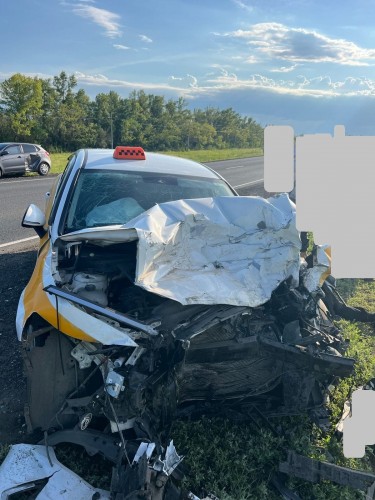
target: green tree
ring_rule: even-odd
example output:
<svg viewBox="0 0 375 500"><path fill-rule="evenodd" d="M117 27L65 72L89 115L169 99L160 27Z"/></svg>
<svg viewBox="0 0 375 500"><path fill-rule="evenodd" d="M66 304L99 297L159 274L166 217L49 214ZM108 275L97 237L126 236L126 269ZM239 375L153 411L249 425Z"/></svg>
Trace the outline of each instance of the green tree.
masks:
<svg viewBox="0 0 375 500"><path fill-rule="evenodd" d="M149 150L192 149L219 147L263 147L263 128L250 117L242 116L231 108L224 109L212 108L189 110L183 98L166 100L164 96L147 94L143 91L134 91L126 98L121 98L116 92L100 93L92 101L82 89L76 91L77 83L76 76L62 72L51 79L30 78L18 73L0 84L0 133L3 140L20 140L27 139L42 143L53 150L71 150L80 147L109 147L121 144L130 145L140 145Z"/></svg>
<svg viewBox="0 0 375 500"><path fill-rule="evenodd" d="M42 110L33 130L33 135L36 142L39 142L48 147L52 144L51 140L55 122L57 109L56 102L56 96L55 89L52 87L50 79L41 79L42 89Z"/></svg>
<svg viewBox="0 0 375 500"><path fill-rule="evenodd" d="M98 140L100 147L111 147L120 144L121 140L121 128L124 111L124 105L123 101L117 93L111 90L108 94L101 93L96 96L92 105L93 113L93 120L99 128L100 134Z"/></svg>
<svg viewBox="0 0 375 500"><path fill-rule="evenodd" d="M215 144L216 131L214 127L208 123L203 122L203 123L198 122L192 119L188 119L185 123L183 127L183 139L186 145L186 149L203 149L211 147Z"/></svg>
<svg viewBox="0 0 375 500"><path fill-rule="evenodd" d="M93 122L91 115L91 110L90 99L82 89L73 95L58 107L57 123L55 131L59 139L62 149L67 150L73 150L84 147L97 147L98 125Z"/></svg>
<svg viewBox="0 0 375 500"><path fill-rule="evenodd" d="M124 100L124 113L125 117L122 122L122 131L121 140L123 144L134 146L141 146L148 149L150 141L153 131L153 127L151 121L151 116L149 103L149 99L144 91L133 91L129 96L129 98Z"/></svg>
<svg viewBox="0 0 375 500"><path fill-rule="evenodd" d="M42 93L42 80L38 78L33 78L17 73L0 83L0 103L2 110L6 115L13 140L22 140L33 136L33 131L36 127L38 119L42 113L43 98Z"/></svg>
<svg viewBox="0 0 375 500"><path fill-rule="evenodd" d="M58 104L63 103L72 98L73 94L73 90L77 85L77 81L75 76L73 75L68 76L65 71L61 71L59 75L53 78L53 87L56 93L56 100Z"/></svg>

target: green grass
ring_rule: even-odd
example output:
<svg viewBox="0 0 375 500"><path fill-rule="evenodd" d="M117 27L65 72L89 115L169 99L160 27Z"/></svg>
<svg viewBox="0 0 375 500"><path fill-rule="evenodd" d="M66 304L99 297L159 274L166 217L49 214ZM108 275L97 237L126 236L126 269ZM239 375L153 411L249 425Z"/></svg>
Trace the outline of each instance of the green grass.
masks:
<svg viewBox="0 0 375 500"><path fill-rule="evenodd" d="M188 471L188 475L185 479L185 487L201 497L206 493L213 493L223 500L270 499L280 498L268 487L268 482L273 471L277 470L278 464L283 456L283 448L285 441L284 437L275 436L267 429L259 429L253 424L245 423L237 424L230 421L218 418L203 418L198 421L192 422L177 421L173 426L172 433L175 445L179 453L186 455L184 461Z"/></svg>
<svg viewBox="0 0 375 500"><path fill-rule="evenodd" d="M244 149L224 149L179 151L166 151L161 153L185 158L200 162L220 161L221 160L242 158L259 156L263 156L263 149L259 148L253 148L251 149L248 148ZM56 174L61 173L64 169L67 163L67 159L71 153L67 152L68 153L51 153L50 155L52 162L51 174Z"/></svg>
<svg viewBox="0 0 375 500"><path fill-rule="evenodd" d="M373 291L375 286L375 281L369 281L359 280L356 289L355 294L351 296L348 302L351 306L358 307L363 307L371 312L375 312L375 295Z"/></svg>
<svg viewBox="0 0 375 500"><path fill-rule="evenodd" d="M113 464L98 454L90 458L82 446L64 443L56 446L55 449L56 456L59 461L72 470L81 477L85 479L88 483L97 488L110 489L112 470Z"/></svg>
<svg viewBox="0 0 375 500"><path fill-rule="evenodd" d="M259 148L245 148L243 149L220 149L188 151L166 151L161 153L165 154L172 155L190 159L195 161L202 162L218 161L222 160L244 158L250 157L263 156L263 149Z"/></svg>
<svg viewBox="0 0 375 500"><path fill-rule="evenodd" d="M68 161L68 157L69 157L71 153L50 153L51 160L52 164L52 167L50 173L53 174L57 174L63 172Z"/></svg>

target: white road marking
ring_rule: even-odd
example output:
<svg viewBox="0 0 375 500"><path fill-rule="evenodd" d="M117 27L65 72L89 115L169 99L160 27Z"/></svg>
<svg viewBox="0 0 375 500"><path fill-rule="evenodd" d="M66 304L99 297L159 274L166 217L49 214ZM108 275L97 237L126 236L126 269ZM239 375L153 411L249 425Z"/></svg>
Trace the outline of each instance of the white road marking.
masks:
<svg viewBox="0 0 375 500"><path fill-rule="evenodd" d="M2 248L13 245L29 241L39 238L38 236L34 236L32 237L26 238L19 240L14 241L3 244L0 244L0 248Z"/></svg>
<svg viewBox="0 0 375 500"><path fill-rule="evenodd" d="M226 167L225 170L229 170L233 169L244 168L244 167L243 165L240 165L236 166Z"/></svg>
<svg viewBox="0 0 375 500"><path fill-rule="evenodd" d="M248 186L253 184L257 184L262 182L263 180L264 182L264 178L262 178L260 179L246 183L245 183L238 185L232 187L237 188Z"/></svg>

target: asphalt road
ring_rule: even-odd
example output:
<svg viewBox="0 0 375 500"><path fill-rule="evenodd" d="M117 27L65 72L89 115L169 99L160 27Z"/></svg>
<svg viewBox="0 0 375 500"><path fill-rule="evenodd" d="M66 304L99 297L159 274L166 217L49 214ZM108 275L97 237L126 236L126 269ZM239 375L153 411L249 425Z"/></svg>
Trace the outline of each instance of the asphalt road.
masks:
<svg viewBox="0 0 375 500"><path fill-rule="evenodd" d="M247 158L214 162L207 163L208 166L216 171L230 183L238 191L246 189L247 192L253 186L258 185L263 186L264 166L263 157L255 157L253 158ZM242 195L246 193L241 192Z"/></svg>
<svg viewBox="0 0 375 500"><path fill-rule="evenodd" d="M55 179L55 176L41 177L37 177L5 178L0 180L0 248L7 248L11 249L12 245L7 244L20 240L34 238L36 233L31 229L21 228L21 221L27 207L31 202L43 209L45 204L45 193L49 191ZM256 157L233 160L229 160L209 163L208 165L215 170L222 176L242 195L263 194L263 157Z"/></svg>
<svg viewBox="0 0 375 500"><path fill-rule="evenodd" d="M49 191L54 181L55 177L51 176L47 177L41 177L25 177L21 178L11 177L0 180L0 245L10 242L35 236L35 231L31 229L26 229L21 226L21 222L24 214L29 204L33 203L43 209L45 205L45 193Z"/></svg>

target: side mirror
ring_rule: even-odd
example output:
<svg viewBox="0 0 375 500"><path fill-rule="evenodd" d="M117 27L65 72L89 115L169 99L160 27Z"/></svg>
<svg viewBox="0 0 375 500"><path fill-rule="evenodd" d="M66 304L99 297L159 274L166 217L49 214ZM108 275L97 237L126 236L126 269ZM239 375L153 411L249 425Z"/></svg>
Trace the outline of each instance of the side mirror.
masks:
<svg viewBox="0 0 375 500"><path fill-rule="evenodd" d="M33 228L41 239L46 233L46 232L43 226L46 224L45 214L35 205L31 204L26 211L22 221L22 227Z"/></svg>
<svg viewBox="0 0 375 500"><path fill-rule="evenodd" d="M0 154L0 156L4 156L9 154L9 153L6 149L5 151L1 151Z"/></svg>

